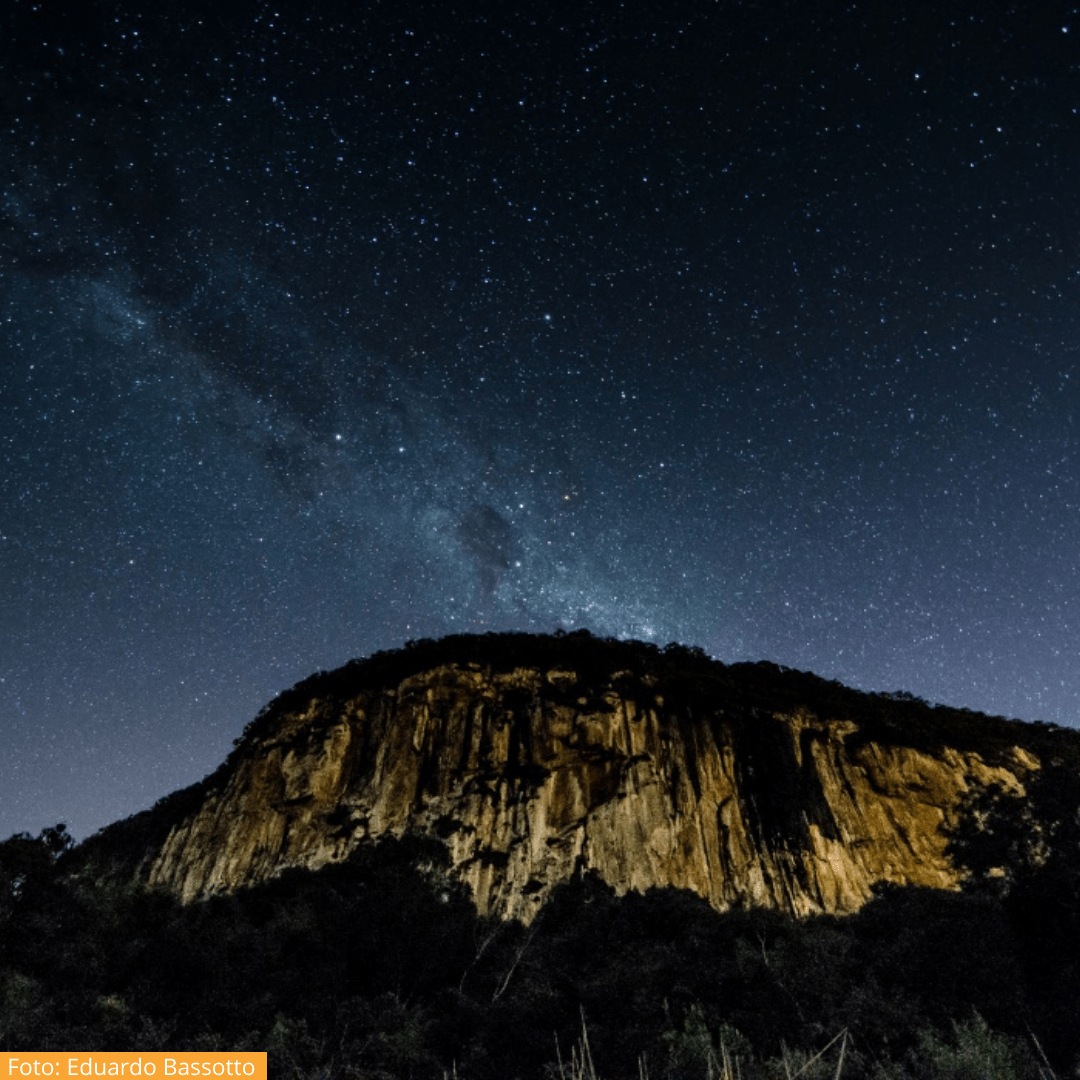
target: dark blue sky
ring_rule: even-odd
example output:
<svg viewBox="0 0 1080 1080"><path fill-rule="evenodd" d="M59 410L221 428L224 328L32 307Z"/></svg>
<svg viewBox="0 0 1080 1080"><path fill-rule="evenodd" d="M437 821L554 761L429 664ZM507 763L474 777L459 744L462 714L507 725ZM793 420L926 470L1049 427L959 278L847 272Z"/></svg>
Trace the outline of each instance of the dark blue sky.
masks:
<svg viewBox="0 0 1080 1080"><path fill-rule="evenodd" d="M267 4L33 3L15 0L0 22L0 836L65 820L79 837L210 771L270 696L312 672L417 637L472 630L571 628L701 646L721 660L768 659L872 690L907 690L933 701L1076 726L1080 701L1080 428L1080 12L1075 4L849 3Z"/></svg>

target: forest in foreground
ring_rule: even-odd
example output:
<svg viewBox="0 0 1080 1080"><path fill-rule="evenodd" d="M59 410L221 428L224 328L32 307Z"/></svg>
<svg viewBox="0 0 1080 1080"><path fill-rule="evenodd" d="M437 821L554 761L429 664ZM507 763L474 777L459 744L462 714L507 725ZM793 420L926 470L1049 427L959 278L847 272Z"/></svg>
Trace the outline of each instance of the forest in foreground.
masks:
<svg viewBox="0 0 1080 1080"><path fill-rule="evenodd" d="M796 920L764 910L717 913L694 895L669 889L621 896L588 875L560 887L531 926L482 918L446 872L446 853L438 841L405 838L359 848L348 861L316 871L291 871L266 884L185 907L83 855L60 826L0 842L0 1050L266 1050L274 1077L368 1080L500 1080L583 1077L701 1080L711 1077L1023 1077L1076 1075L1080 1057L1080 782L1047 768L1020 806L990 790L973 795L951 847L970 874L962 892L885 888L856 915Z"/></svg>

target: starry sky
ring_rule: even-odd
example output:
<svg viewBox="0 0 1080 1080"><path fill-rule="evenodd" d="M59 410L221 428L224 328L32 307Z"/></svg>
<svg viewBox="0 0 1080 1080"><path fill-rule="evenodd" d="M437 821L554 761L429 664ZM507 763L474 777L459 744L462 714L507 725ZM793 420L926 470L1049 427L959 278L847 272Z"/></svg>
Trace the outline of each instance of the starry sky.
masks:
<svg viewBox="0 0 1080 1080"><path fill-rule="evenodd" d="M0 837L65 821L79 838L212 771L263 703L304 676L409 640L455 632L568 629L700 646L723 661L768 659L871 690L906 690L931 701L1077 726L1080 712L1080 6L939 0L691 0L502 4L384 0L306 3L11 0L0 15Z"/></svg>

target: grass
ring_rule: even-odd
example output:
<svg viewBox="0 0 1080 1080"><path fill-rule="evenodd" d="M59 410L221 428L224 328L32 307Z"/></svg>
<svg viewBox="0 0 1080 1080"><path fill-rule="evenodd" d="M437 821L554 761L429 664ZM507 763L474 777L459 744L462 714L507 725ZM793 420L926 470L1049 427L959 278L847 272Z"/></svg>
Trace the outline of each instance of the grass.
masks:
<svg viewBox="0 0 1080 1080"><path fill-rule="evenodd" d="M556 1041L557 1071L552 1080L603 1080L595 1067L589 1042L587 1025L582 1013L582 1031L578 1041L571 1049L570 1062L564 1062L557 1036ZM796 1080L811 1070L836 1044L840 1043L833 1080L841 1080L849 1034L845 1028L822 1048L799 1064L797 1055L786 1050L781 1060L786 1080ZM730 1053L722 1039L718 1057L716 1051L710 1044L705 1050L705 1072L703 1080L743 1080L740 1060ZM645 1054L638 1058L638 1080L650 1080L649 1069ZM445 1080L456 1080L453 1076Z"/></svg>

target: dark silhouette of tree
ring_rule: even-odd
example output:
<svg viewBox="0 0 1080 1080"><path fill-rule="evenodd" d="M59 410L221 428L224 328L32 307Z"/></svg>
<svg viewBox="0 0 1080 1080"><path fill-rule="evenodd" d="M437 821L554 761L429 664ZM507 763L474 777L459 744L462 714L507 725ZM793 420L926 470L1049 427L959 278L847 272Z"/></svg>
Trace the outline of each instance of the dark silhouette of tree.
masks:
<svg viewBox="0 0 1080 1080"><path fill-rule="evenodd" d="M65 823L41 830L37 838L26 832L16 833L0 844L0 925L10 915L15 905L41 885L51 880L54 876L58 859L75 845L73 839L67 832Z"/></svg>
<svg viewBox="0 0 1080 1080"><path fill-rule="evenodd" d="M1076 1021L1076 1004L1080 999L1080 769L1075 761L1058 758L1044 761L1042 767L1028 775L1024 794L1010 793L997 786L975 790L964 803L961 819L951 838L950 851L957 863L969 872L968 889L997 897L1001 902L1015 938L1028 992L1037 1005L1043 1041L1051 1055L1074 1064L1080 1059L1080 1033Z"/></svg>

